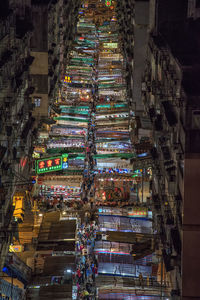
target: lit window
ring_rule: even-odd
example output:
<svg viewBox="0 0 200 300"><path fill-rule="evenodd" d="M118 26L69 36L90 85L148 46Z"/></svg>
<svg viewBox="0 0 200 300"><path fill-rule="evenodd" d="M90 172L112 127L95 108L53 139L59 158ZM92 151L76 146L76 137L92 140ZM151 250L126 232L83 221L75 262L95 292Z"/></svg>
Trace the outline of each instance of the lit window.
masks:
<svg viewBox="0 0 200 300"><path fill-rule="evenodd" d="M41 103L41 98L37 98L39 97L35 98L34 99L35 107L40 107Z"/></svg>

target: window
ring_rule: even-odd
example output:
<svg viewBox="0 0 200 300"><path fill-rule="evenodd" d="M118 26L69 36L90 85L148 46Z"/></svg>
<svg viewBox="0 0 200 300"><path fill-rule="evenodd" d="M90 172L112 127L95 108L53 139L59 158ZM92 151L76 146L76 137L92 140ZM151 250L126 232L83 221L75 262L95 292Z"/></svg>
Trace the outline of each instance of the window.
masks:
<svg viewBox="0 0 200 300"><path fill-rule="evenodd" d="M37 97L34 98L35 107L40 107L41 103L41 98Z"/></svg>

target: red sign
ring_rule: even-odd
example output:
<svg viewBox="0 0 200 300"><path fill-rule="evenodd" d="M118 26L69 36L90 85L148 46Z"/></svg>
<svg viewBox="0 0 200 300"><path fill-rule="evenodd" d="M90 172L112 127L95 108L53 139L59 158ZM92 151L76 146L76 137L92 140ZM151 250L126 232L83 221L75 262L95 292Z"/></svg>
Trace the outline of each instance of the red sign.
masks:
<svg viewBox="0 0 200 300"><path fill-rule="evenodd" d="M56 159L52 159L41 161L40 161L38 165L39 169L39 170L44 168L48 168L56 166L59 166L61 163L61 159L59 158L54 158Z"/></svg>

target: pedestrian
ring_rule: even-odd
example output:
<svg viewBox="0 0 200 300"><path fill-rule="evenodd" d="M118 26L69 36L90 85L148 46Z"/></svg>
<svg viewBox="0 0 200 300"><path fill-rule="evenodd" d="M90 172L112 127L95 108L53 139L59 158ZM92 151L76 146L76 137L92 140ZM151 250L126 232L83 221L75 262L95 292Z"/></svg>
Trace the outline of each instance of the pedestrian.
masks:
<svg viewBox="0 0 200 300"><path fill-rule="evenodd" d="M78 293L80 289L80 285L78 282L76 284L77 288Z"/></svg>
<svg viewBox="0 0 200 300"><path fill-rule="evenodd" d="M146 278L147 282L147 286L149 286L150 282L149 277L149 275L147 275L147 280Z"/></svg>
<svg viewBox="0 0 200 300"><path fill-rule="evenodd" d="M143 289L144 284L143 283L143 277L141 272L139 275L139 284Z"/></svg>
<svg viewBox="0 0 200 300"><path fill-rule="evenodd" d="M87 290L84 290L83 293L83 299L88 300L89 300L89 294Z"/></svg>
<svg viewBox="0 0 200 300"><path fill-rule="evenodd" d="M94 272L96 276L98 273L98 268L96 264L94 267Z"/></svg>

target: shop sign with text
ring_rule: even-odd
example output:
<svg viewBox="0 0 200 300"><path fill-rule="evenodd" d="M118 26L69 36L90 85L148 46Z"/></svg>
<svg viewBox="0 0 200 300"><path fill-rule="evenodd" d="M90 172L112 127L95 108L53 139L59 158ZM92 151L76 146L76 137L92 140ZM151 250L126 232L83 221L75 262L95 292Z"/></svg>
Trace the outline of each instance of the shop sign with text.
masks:
<svg viewBox="0 0 200 300"><path fill-rule="evenodd" d="M54 157L42 159L36 161L36 173L38 174L50 172L57 171L68 168L68 155L66 154L64 154L61 156Z"/></svg>

